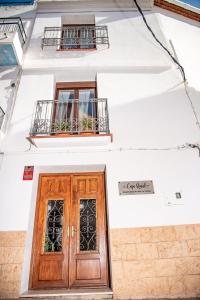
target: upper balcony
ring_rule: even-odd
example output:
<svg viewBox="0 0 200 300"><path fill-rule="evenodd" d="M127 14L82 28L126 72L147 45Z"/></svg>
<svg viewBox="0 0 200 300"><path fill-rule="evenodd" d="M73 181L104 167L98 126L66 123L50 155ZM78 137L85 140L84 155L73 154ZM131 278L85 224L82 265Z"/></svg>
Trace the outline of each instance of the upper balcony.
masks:
<svg viewBox="0 0 200 300"><path fill-rule="evenodd" d="M21 64L23 53L23 47L26 41L26 35L22 21L20 17L13 17L9 18L0 18L0 66L12 66L16 65Z"/></svg>
<svg viewBox="0 0 200 300"><path fill-rule="evenodd" d="M62 27L45 27L44 31L44 35L42 39L42 49L45 47L49 47L53 46L57 48L57 50L95 50L100 46L104 46L109 47L109 42L107 26L83 25L65 25Z"/></svg>
<svg viewBox="0 0 200 300"><path fill-rule="evenodd" d="M111 138L109 127L109 119L108 114L107 99L91 99L89 100L73 99L68 101L50 100L41 100L37 101L33 117L33 120L30 132L29 140L37 147L48 147L50 146L57 147L81 145L103 145L109 143Z"/></svg>

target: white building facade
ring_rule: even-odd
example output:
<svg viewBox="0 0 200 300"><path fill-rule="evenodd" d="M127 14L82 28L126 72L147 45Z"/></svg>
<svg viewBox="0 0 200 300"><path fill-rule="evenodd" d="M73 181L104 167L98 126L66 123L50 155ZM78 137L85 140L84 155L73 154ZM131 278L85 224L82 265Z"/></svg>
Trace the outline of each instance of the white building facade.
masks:
<svg viewBox="0 0 200 300"><path fill-rule="evenodd" d="M187 80L186 84L180 68L152 36L133 1L41 1L30 6L14 8L1 8L5 18L20 16L27 36L26 43L15 66L5 66L1 68L1 104L6 116L2 124L0 173L1 195L0 224L0 297L17 297L24 294L51 290L53 294L73 291L77 293L87 291L118 299L191 297L200 295L200 187L199 183L200 169L199 146L200 137L199 70L200 30L198 22L154 6L152 1L138 1L148 23L157 38L184 68Z"/></svg>

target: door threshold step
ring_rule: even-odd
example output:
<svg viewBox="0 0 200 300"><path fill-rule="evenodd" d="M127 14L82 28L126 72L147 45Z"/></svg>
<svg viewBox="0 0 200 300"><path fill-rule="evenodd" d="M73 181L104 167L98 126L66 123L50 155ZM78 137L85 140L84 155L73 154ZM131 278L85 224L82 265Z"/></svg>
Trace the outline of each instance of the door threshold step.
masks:
<svg viewBox="0 0 200 300"><path fill-rule="evenodd" d="M106 290L100 289L102 290L96 289L81 289L77 290L59 289L53 289L51 290L32 290L25 293L21 294L20 298L23 299L31 298L36 299L59 298L63 300L66 299L68 300L73 299L83 300L90 299L98 300L99 299L112 299L113 297L113 293L111 289L104 289Z"/></svg>

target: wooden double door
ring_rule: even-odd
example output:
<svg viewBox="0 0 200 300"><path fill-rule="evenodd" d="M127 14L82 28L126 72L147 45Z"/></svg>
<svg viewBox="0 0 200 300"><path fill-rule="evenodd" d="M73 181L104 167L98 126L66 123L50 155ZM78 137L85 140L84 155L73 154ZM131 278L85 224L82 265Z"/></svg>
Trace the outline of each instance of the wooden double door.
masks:
<svg viewBox="0 0 200 300"><path fill-rule="evenodd" d="M105 193L104 188L104 173L92 173L84 174L40 174L37 206L36 211L32 258L30 278L30 288L34 289L55 288L103 288L107 287L109 283L108 272L108 265L106 225Z"/></svg>

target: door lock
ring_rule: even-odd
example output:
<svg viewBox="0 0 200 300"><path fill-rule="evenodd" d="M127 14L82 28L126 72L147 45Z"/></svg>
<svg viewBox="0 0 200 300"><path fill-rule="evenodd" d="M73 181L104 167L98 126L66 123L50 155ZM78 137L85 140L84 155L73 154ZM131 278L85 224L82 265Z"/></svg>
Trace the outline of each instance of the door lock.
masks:
<svg viewBox="0 0 200 300"><path fill-rule="evenodd" d="M72 224L71 232L71 236L74 237L74 233L76 232L75 228Z"/></svg>

